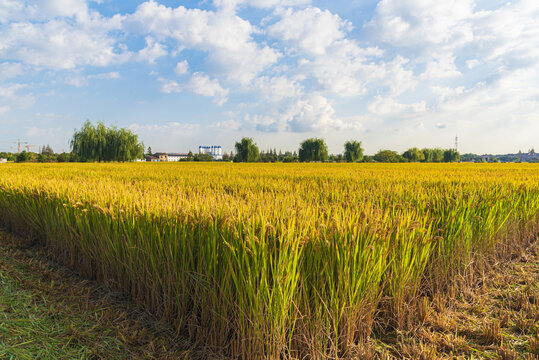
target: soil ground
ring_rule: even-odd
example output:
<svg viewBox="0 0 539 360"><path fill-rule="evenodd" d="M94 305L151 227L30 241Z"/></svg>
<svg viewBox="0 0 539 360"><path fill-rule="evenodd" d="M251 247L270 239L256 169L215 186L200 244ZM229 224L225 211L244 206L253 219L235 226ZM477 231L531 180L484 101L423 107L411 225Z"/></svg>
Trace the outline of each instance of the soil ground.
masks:
<svg viewBox="0 0 539 360"><path fill-rule="evenodd" d="M168 326L153 319L127 299L93 282L81 278L66 268L50 261L46 249L39 245L0 231L0 359L198 359L206 357L195 351ZM397 331L374 335L371 341L371 351L366 351L365 358L394 359L539 359L539 242L536 241L527 251L510 263L498 265L497 270L485 277L473 287L456 295L455 300L448 304L444 299L425 300L420 312L421 319L407 331Z"/></svg>

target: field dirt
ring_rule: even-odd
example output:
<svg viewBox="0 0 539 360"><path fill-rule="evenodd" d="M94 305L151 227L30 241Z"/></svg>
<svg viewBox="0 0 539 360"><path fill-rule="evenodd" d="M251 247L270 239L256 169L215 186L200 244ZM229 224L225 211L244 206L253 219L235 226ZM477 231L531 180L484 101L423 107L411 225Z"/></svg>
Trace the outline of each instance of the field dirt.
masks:
<svg viewBox="0 0 539 360"><path fill-rule="evenodd" d="M126 298L95 283L81 278L68 269L50 261L46 248L16 236L0 231L0 358L25 359L191 359L214 358L188 344L168 326L152 319L150 315L142 311ZM361 358L394 359L539 359L539 242L535 241L523 254L509 263L497 265L496 270L477 281L476 285L456 295L454 300L448 303L443 298L420 302L419 320L406 331L397 331L374 335Z"/></svg>
<svg viewBox="0 0 539 360"><path fill-rule="evenodd" d="M434 298L431 302L420 298L415 324L409 330L380 334L373 339L374 357L384 359L494 359L510 360L517 359L535 360L539 359L539 243L537 238L518 256L508 263L496 264L493 269L479 278L474 285L451 296L452 300L448 301L441 296Z"/></svg>

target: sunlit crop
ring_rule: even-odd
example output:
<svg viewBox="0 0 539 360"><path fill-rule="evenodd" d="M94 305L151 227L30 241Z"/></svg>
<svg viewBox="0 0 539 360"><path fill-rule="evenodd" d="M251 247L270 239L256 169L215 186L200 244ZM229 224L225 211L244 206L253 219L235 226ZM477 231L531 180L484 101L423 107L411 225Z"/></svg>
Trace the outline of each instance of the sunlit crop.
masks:
<svg viewBox="0 0 539 360"><path fill-rule="evenodd" d="M407 303L420 294L427 296L447 289L454 277L464 275L470 266L498 246L521 242L530 229L537 229L539 209L539 166L531 164L393 164L231 164L161 163L153 164L0 164L0 220L13 229L46 242L60 260L81 272L125 291L155 314L171 322L192 341L236 358L299 358L346 357L353 347L369 336L376 317L397 317ZM391 311L377 311L382 304Z"/></svg>

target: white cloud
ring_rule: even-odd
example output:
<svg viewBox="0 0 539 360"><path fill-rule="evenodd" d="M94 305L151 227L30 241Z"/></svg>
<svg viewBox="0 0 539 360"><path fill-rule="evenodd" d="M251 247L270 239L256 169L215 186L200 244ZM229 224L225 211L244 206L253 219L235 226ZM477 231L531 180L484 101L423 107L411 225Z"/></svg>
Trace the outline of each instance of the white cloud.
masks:
<svg viewBox="0 0 539 360"><path fill-rule="evenodd" d="M407 104L403 104L399 103L392 98L385 98L381 96L376 96L372 102L368 106L369 111L375 115L384 116L393 115L391 116L400 115L406 115L420 113L425 112L427 109L425 100L418 103Z"/></svg>
<svg viewBox="0 0 539 360"><path fill-rule="evenodd" d="M230 119L230 120L221 121L213 123L211 127L217 130L224 131L234 131L238 130L243 126L243 122L234 119Z"/></svg>
<svg viewBox="0 0 539 360"><path fill-rule="evenodd" d="M173 80L169 80L161 78L157 79L161 82L160 91L164 93L168 94L176 92L181 92L182 88L179 84L179 83Z"/></svg>
<svg viewBox="0 0 539 360"><path fill-rule="evenodd" d="M155 63L156 59L167 55L168 53L164 45L156 41L152 37L148 36L145 40L147 45L137 53L137 58L142 61L146 61L152 64Z"/></svg>
<svg viewBox="0 0 539 360"><path fill-rule="evenodd" d="M311 3L311 0L214 0L213 3L218 7L225 10L229 11L234 9L239 6L248 6L262 8L270 8L277 7L292 6L303 5Z"/></svg>
<svg viewBox="0 0 539 360"><path fill-rule="evenodd" d="M0 116L6 113L10 110L9 106L0 106Z"/></svg>
<svg viewBox="0 0 539 360"><path fill-rule="evenodd" d="M431 61L427 63L425 71L420 77L421 80L433 80L447 78L453 78L462 75L455 65L455 57L444 57Z"/></svg>
<svg viewBox="0 0 539 360"><path fill-rule="evenodd" d="M258 131L267 132L315 132L324 133L331 130L342 130L351 127L336 116L335 110L326 97L315 93L311 93L290 101L280 102L275 103L274 106L260 107L258 113L250 114L246 114L243 119L245 126L254 128Z"/></svg>
<svg viewBox="0 0 539 360"><path fill-rule="evenodd" d="M482 64L482 62L480 60L476 59L466 60L466 64L468 68L468 69L472 69Z"/></svg>
<svg viewBox="0 0 539 360"><path fill-rule="evenodd" d="M35 126L32 126L27 128L25 135L32 138L49 138L57 136L59 134L63 133L63 128L62 126L54 127L43 128Z"/></svg>
<svg viewBox="0 0 539 360"><path fill-rule="evenodd" d="M256 79L254 83L254 89L258 90L265 101L277 101L289 98L294 98L300 96L303 92L303 88L300 82L301 77L288 78L284 76L277 76L273 77L263 76Z"/></svg>
<svg viewBox="0 0 539 360"><path fill-rule="evenodd" d="M419 1L397 0L381 0L376 7L375 16L365 27L375 36L385 42L397 47L405 47L414 49L420 52L432 50L433 46L439 49L461 46L473 40L473 32L469 21L473 15L474 0L452 0L448 1L428 0Z"/></svg>
<svg viewBox="0 0 539 360"><path fill-rule="evenodd" d="M36 23L26 22L9 24L4 28L3 35L0 39L0 56L6 59L17 60L30 65L55 69L72 69L80 65L103 66L123 62L128 59L128 54L119 52L116 46L116 40L111 37L104 31L93 26L85 27L58 20L54 20L43 23Z"/></svg>
<svg viewBox="0 0 539 360"><path fill-rule="evenodd" d="M89 76L89 78L104 79L120 79L121 77L121 75L117 72L109 72L105 73L102 73L94 75Z"/></svg>
<svg viewBox="0 0 539 360"><path fill-rule="evenodd" d="M277 61L280 55L277 51L267 46L260 46L250 37L256 30L249 22L232 13L213 12L196 9L187 9L182 6L172 8L157 4L155 1L148 1L138 6L136 12L126 17L125 25L127 30L149 34L159 39L174 39L179 50L187 48L205 51L208 55L207 61L215 74L223 74L228 80L242 84L248 84L262 71Z"/></svg>
<svg viewBox="0 0 539 360"><path fill-rule="evenodd" d="M205 96L213 97L216 103L221 106L227 101L228 89L223 89L219 83L216 79L211 79L208 75L200 73L194 73L189 81L186 85L186 88L197 94Z"/></svg>
<svg viewBox="0 0 539 360"><path fill-rule="evenodd" d="M230 90L222 88L218 80L212 79L207 75L202 73L195 72L186 83L181 84L176 81L159 78L161 84L160 91L168 94L171 93L178 93L187 90L200 95L214 98L214 102L220 106L224 104L227 100L227 96Z"/></svg>
<svg viewBox="0 0 539 360"><path fill-rule="evenodd" d="M336 41L343 39L347 31L351 29L352 25L329 11L313 7L295 11L290 9L279 12L279 15L282 19L268 28L269 35L291 44L302 53L313 55L318 55L325 54L328 47Z"/></svg>
<svg viewBox="0 0 539 360"><path fill-rule="evenodd" d="M34 96L29 92L25 92L23 91L29 87L23 84L9 84L4 86L0 85L0 101L6 102L10 105L17 105L23 108L26 108L34 104L35 100Z"/></svg>
<svg viewBox="0 0 539 360"><path fill-rule="evenodd" d="M175 73L179 75L184 75L188 73L189 69L189 65L187 61L185 60L182 61L177 63L177 64L175 68Z"/></svg>
<svg viewBox="0 0 539 360"><path fill-rule="evenodd" d="M25 72L24 66L22 64L18 63L5 62L0 64L0 81L2 81L13 78L17 77L24 74Z"/></svg>
<svg viewBox="0 0 539 360"><path fill-rule="evenodd" d="M187 123L173 122L169 122L164 124L142 124L134 123L128 126L128 128L138 134L151 134L158 133L162 135L164 134L171 135L180 135L189 136L196 135L200 130L200 125L198 124Z"/></svg>
<svg viewBox="0 0 539 360"><path fill-rule="evenodd" d="M40 12L44 15L50 17L54 17L58 16L63 17L72 17L70 16L86 17L88 12L87 2L84 0L32 0L28 4L34 4L38 7Z"/></svg>

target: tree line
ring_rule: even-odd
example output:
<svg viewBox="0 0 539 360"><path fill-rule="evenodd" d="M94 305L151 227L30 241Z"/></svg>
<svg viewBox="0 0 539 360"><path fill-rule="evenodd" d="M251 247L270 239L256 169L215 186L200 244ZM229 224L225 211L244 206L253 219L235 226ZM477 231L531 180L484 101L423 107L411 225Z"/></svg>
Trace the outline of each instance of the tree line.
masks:
<svg viewBox="0 0 539 360"><path fill-rule="evenodd" d="M240 141L235 143L236 154L232 161L237 162L344 162L379 162L388 163L411 162L456 162L460 161L460 154L454 149L429 148L419 149L417 147L411 148L400 154L398 152L390 150L381 150L372 156L366 156L360 142L355 140L350 140L344 143L343 154L329 155L327 145L323 139L319 138L309 138L302 142L298 151L293 153L289 152L283 154L280 150L278 155L275 149L267 152L260 152L258 147L252 138L244 138Z"/></svg>
<svg viewBox="0 0 539 360"><path fill-rule="evenodd" d="M310 138L303 141L297 152L283 152L272 149L261 152L252 138L245 137L235 143L235 155L231 153L223 156L223 161L246 162L381 162L387 163L410 162L460 162L460 154L454 149L429 148L421 149L414 147L407 150L403 154L390 150L381 150L372 156L364 156L364 150L360 141L350 140L344 143L343 154L330 155L325 141L321 138ZM121 162L132 161L144 158L144 144L138 140L138 136L129 130L124 128L108 127L99 121L95 126L90 121L86 121L80 130L76 130L70 142L71 149L70 153L55 154L50 146L44 146L38 154L24 151L18 154L0 153L0 158L6 158L10 161L23 162L27 161L48 162L105 162L114 161ZM186 161L213 161L212 155L200 154L193 155L191 151ZM151 155L151 147L147 150Z"/></svg>

